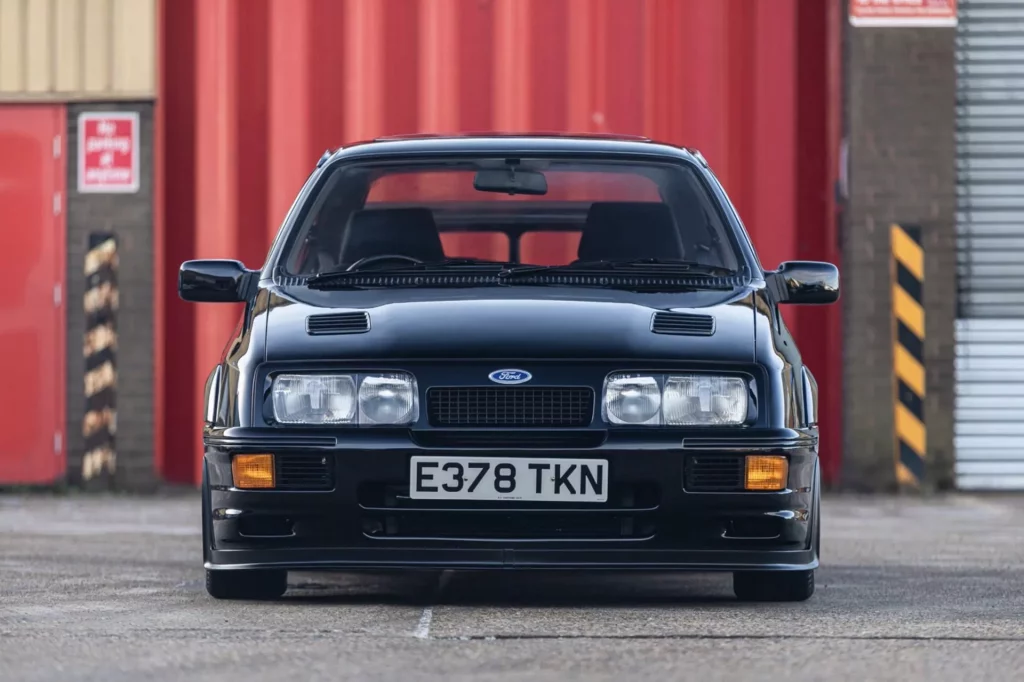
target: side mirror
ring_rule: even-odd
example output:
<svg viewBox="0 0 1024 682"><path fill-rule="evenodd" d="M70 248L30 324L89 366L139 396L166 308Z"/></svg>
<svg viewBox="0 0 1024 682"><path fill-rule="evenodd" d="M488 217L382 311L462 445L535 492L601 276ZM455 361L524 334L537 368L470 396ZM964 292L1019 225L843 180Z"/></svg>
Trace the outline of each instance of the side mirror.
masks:
<svg viewBox="0 0 1024 682"><path fill-rule="evenodd" d="M831 304L839 299L839 269L830 263L811 261L789 261L781 264L776 271L768 273L768 283L781 303L808 304Z"/></svg>
<svg viewBox="0 0 1024 682"><path fill-rule="evenodd" d="M249 287L256 272L246 269L242 263L236 260L211 259L209 260L194 260L183 262L179 270L178 285L179 296L184 300L191 302L223 302L227 303L244 302L247 298Z"/></svg>

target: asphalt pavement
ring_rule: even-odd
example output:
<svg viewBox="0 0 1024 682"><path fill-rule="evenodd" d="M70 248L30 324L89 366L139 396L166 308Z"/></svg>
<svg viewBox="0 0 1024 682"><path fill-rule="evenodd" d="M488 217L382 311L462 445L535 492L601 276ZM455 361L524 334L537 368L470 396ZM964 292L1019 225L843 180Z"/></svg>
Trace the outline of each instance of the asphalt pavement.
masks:
<svg viewBox="0 0 1024 682"><path fill-rule="evenodd" d="M814 598L799 604L744 604L734 600L728 575L429 573L409 575L291 574L287 596L275 602L224 602L208 597L202 583L198 496L146 497L65 497L0 495L0 680L8 682L64 680L139 681L423 680L672 680L1001 680L1021 679L1024 662L1024 497L951 496L938 499L826 497L824 504L823 561Z"/></svg>

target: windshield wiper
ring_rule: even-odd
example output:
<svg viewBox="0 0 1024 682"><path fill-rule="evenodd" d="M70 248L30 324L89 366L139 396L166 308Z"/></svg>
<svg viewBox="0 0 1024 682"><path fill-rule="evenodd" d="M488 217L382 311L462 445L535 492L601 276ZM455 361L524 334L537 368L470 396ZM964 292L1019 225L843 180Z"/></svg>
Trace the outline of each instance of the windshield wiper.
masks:
<svg viewBox="0 0 1024 682"><path fill-rule="evenodd" d="M452 258L444 260L420 263L402 263L387 267L368 267L364 269L327 271L307 278L306 285L311 288L363 288L380 286L417 287L425 284L417 281L369 283L367 277L400 277L404 275L420 275L469 270L480 273L479 267L489 276L497 277L494 284L525 284L555 286L561 285L553 282L528 281L528 276L540 273L567 274L590 274L612 271L618 274L708 278L735 276L742 273L728 268L690 261L649 258L626 260L592 260L560 265L520 265L513 263L470 258ZM689 286L682 283L667 284L662 282L656 286L653 282L648 286L656 287L669 286L674 290L680 286ZM640 281L629 286L649 287ZM361 280L349 284L346 280Z"/></svg>
<svg viewBox="0 0 1024 682"><path fill-rule="evenodd" d="M449 267L478 266L507 267L512 263L482 259L466 258L449 258L439 261L432 261L420 263L404 262L386 267L368 267L351 270L347 269L334 270L318 273L307 278L306 282L307 286L332 281L338 281L357 276L362 277L375 274L393 274L439 270L443 270Z"/></svg>
<svg viewBox="0 0 1024 682"><path fill-rule="evenodd" d="M464 257L462 258L448 258L441 261L431 261L421 264L423 268L452 266L473 265L507 266L512 264L506 261L498 261L483 259Z"/></svg>
<svg viewBox="0 0 1024 682"><path fill-rule="evenodd" d="M532 274L544 272L575 272L591 270L628 270L639 273L662 274L688 274L718 276L733 276L741 273L725 267L705 264L694 261L650 258L623 260L602 260L580 261L563 265L524 265L505 268L499 274L503 277Z"/></svg>

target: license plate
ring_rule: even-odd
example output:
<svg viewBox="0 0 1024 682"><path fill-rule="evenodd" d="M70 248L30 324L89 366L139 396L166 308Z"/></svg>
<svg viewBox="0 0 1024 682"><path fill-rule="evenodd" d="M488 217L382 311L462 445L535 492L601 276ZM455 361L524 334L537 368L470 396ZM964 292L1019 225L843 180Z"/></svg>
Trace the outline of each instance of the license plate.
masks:
<svg viewBox="0 0 1024 682"><path fill-rule="evenodd" d="M416 456L411 458L410 473L410 495L411 499L543 501L566 502L606 502L609 480L607 460L587 459L554 459L479 457L450 457Z"/></svg>

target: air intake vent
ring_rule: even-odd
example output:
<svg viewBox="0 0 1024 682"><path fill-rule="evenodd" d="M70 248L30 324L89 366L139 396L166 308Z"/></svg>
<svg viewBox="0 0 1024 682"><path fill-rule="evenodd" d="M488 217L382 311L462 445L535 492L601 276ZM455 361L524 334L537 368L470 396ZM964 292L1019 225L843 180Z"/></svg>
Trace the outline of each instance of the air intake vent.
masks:
<svg viewBox="0 0 1024 682"><path fill-rule="evenodd" d="M361 333L369 331L369 318L367 312L353 312L351 313L342 313L318 315L307 317L306 324L307 333L311 335L331 335Z"/></svg>
<svg viewBox="0 0 1024 682"><path fill-rule="evenodd" d="M334 486L333 473L333 459L323 454L277 454L275 458L276 490L315 491L331 490Z"/></svg>
<svg viewBox="0 0 1024 682"><path fill-rule="evenodd" d="M745 460L743 456L728 456L700 455L687 458L684 469L685 481L684 485L687 490L694 492L729 492L742 491L744 487L744 466Z"/></svg>
<svg viewBox="0 0 1024 682"><path fill-rule="evenodd" d="M715 320L713 316L682 313L666 312L656 312L653 317L651 329L653 333L664 334L694 336L711 336L715 330Z"/></svg>

